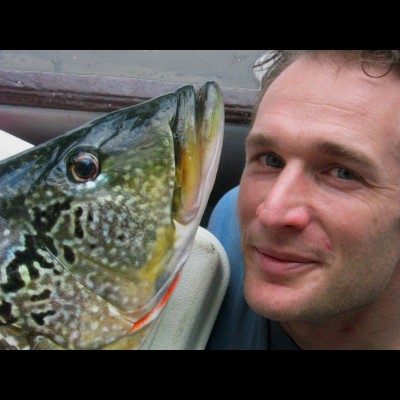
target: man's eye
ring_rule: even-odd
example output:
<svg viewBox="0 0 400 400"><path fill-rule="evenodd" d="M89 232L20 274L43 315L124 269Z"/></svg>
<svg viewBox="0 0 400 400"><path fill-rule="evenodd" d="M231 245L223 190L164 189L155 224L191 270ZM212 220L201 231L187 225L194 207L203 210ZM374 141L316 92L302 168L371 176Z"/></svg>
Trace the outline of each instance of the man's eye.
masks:
<svg viewBox="0 0 400 400"><path fill-rule="evenodd" d="M260 161L267 166L273 168L279 168L279 169L284 167L284 163L283 161L277 154L273 153L268 153L261 156Z"/></svg>
<svg viewBox="0 0 400 400"><path fill-rule="evenodd" d="M343 180L356 180L358 179L356 175L355 175L350 171L346 169L337 167L335 168L333 168L330 172L331 175Z"/></svg>

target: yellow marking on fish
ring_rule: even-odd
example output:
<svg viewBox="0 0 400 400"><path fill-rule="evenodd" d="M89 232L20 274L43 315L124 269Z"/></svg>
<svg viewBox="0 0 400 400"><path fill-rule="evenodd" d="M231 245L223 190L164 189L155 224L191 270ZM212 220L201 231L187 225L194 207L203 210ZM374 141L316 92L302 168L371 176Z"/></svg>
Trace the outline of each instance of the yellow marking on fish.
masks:
<svg viewBox="0 0 400 400"><path fill-rule="evenodd" d="M168 248L170 252L173 248L175 237L174 229L170 226L165 227L160 227L158 230L157 240L155 244L154 251L152 252L150 261L139 271L137 275L140 280L154 283L160 276L164 272L165 264L161 261L165 260L166 253L169 255Z"/></svg>

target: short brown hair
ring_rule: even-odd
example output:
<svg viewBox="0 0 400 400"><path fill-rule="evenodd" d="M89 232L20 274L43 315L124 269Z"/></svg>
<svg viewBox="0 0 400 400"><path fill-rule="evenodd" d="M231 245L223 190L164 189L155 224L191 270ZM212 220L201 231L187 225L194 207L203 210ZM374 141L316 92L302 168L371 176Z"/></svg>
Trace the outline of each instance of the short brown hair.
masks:
<svg viewBox="0 0 400 400"><path fill-rule="evenodd" d="M252 126L260 103L265 93L273 81L290 65L296 60L302 56L307 56L315 58L322 57L341 60L348 63L359 64L366 75L377 78L387 75L393 68L400 76L400 50L272 50L268 52L268 57L261 62L253 66L253 68L261 67L265 64L269 64L261 82L261 88L255 105L253 109L251 125ZM377 66L384 72L378 75L370 74L370 68Z"/></svg>

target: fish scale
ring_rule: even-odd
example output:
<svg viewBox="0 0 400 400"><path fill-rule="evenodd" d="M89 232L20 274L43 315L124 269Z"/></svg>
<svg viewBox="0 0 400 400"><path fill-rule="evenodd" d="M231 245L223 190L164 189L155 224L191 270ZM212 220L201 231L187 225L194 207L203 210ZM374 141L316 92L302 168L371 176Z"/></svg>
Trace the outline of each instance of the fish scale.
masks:
<svg viewBox="0 0 400 400"><path fill-rule="evenodd" d="M118 348L118 340L123 348L132 341L123 338L137 334L137 347L144 337L147 327L140 333L135 331L154 319L160 311L170 290L187 258L214 180L222 142L223 106L221 91L215 83L207 83L196 93L193 87L189 86L139 105L107 114L51 141L0 162L0 348L15 349L41 348L72 349ZM194 177L197 181L187 182L186 176Z"/></svg>

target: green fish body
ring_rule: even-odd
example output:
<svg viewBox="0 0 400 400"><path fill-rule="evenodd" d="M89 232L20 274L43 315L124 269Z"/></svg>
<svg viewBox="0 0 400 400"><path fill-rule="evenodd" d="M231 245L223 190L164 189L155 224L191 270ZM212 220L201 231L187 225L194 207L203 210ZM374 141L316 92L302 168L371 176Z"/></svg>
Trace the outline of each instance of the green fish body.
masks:
<svg viewBox="0 0 400 400"><path fill-rule="evenodd" d="M140 329L156 318L177 280L181 269L187 259L216 175L222 144L224 115L222 94L217 84L209 81L196 92L192 86L185 86L171 93L132 107L110 113L50 141L0 162L0 349L88 349L117 348Z"/></svg>

